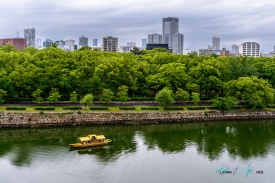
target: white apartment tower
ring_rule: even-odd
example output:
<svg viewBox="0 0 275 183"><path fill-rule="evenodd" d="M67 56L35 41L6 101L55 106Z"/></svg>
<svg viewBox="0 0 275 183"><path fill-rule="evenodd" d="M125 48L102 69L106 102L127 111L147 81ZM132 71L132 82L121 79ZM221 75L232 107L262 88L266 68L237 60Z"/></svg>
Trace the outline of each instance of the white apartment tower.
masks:
<svg viewBox="0 0 275 183"><path fill-rule="evenodd" d="M162 42L162 35L161 34L153 33L154 34L149 34L148 37L148 43L151 44L161 44Z"/></svg>
<svg viewBox="0 0 275 183"><path fill-rule="evenodd" d="M35 47L35 28L27 28L29 29L24 29L24 38L26 39L27 47L31 46Z"/></svg>
<svg viewBox="0 0 275 183"><path fill-rule="evenodd" d="M233 46L232 44L232 49L231 53L234 54L238 54L239 52L239 45L238 47L235 43Z"/></svg>
<svg viewBox="0 0 275 183"><path fill-rule="evenodd" d="M117 37L107 36L109 37L104 37L102 41L102 49L103 51L116 52L118 51L118 39Z"/></svg>
<svg viewBox="0 0 275 183"><path fill-rule="evenodd" d="M168 48L171 49L172 49L172 35L179 32L179 20L178 18L170 17L166 17L168 18L163 18L162 23L162 30L163 42L164 44L168 44Z"/></svg>
<svg viewBox="0 0 275 183"><path fill-rule="evenodd" d="M215 37L212 38L212 46L214 50L220 50L220 38L215 36Z"/></svg>
<svg viewBox="0 0 275 183"><path fill-rule="evenodd" d="M184 40L184 35L180 33L176 33L172 35L172 49L173 53L180 54L182 54L184 46L183 44Z"/></svg>
<svg viewBox="0 0 275 183"><path fill-rule="evenodd" d="M244 42L246 43L242 43L239 47L239 53L243 56L259 57L260 57L260 45L258 43L254 42Z"/></svg>

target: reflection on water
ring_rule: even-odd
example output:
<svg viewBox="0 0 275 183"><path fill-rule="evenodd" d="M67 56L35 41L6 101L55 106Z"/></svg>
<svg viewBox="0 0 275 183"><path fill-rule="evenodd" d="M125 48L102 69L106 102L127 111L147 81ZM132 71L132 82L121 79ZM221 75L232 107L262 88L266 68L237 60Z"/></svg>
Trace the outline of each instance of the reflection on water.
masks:
<svg viewBox="0 0 275 183"><path fill-rule="evenodd" d="M34 166L42 169L50 165L51 169L59 166L66 167L66 174L71 171L71 176L76 177L76 168L83 170L77 173L90 180L91 176L84 175L83 168L88 166L97 164L94 171L100 171L100 168L111 169L115 167L118 169L130 168L134 169L143 167L138 165L141 161L150 168L150 171L154 172L154 168L158 169L159 167L151 168L156 165L161 161L167 165L174 161L173 167L179 161L184 159L185 162L192 163L196 166L201 162L216 162L222 159L230 159L236 161L248 162L261 159L263 161L270 156L274 156L275 150L275 122L271 121L265 121L243 122L238 121L234 122L217 122L190 124L170 124L148 125L124 126L97 126L56 128L38 129L0 129L0 164L7 160L14 167L22 167L24 171ZM103 134L108 138L112 140L111 144L106 146L70 151L69 152L67 144L75 142L77 137L87 135L92 133L99 134ZM108 179L113 176L111 170ZM100 176L107 178L101 172ZM82 182L89 182L85 178ZM60 180L64 177L59 174ZM116 164L123 164L124 166L119 166ZM135 158L137 162L132 162ZM183 165L182 169L187 168Z"/></svg>

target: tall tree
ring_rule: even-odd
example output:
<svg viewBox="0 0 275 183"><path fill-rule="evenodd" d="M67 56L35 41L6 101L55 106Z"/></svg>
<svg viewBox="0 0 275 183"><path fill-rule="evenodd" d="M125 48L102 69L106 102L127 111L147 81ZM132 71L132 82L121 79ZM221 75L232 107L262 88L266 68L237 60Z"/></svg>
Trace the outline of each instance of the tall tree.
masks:
<svg viewBox="0 0 275 183"><path fill-rule="evenodd" d="M165 87L156 94L155 101L159 103L162 107L168 106L172 104L174 100L173 95L173 91Z"/></svg>
<svg viewBox="0 0 275 183"><path fill-rule="evenodd" d="M92 104L94 98L92 94L86 94L80 101L80 103L85 105L85 109L86 111L86 106L88 106Z"/></svg>

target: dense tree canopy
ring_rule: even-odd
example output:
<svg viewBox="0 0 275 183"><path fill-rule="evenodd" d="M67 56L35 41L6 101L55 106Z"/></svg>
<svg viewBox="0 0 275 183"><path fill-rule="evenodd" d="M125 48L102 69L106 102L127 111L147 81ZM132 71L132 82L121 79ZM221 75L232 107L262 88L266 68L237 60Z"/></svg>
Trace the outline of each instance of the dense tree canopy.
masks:
<svg viewBox="0 0 275 183"><path fill-rule="evenodd" d="M210 98L230 96L234 96L247 102L252 106L259 105L265 105L270 102L273 102L272 94L275 83L275 58L228 57L187 55L180 55L174 54L162 49L144 50L138 53L120 53L97 51L89 49L82 49L72 52L65 51L55 47L49 47L39 50L32 47L28 47L23 51L16 51L12 45L0 46L0 90L7 94L4 98L25 97L33 98L33 92L41 90L40 97L47 98L54 87L64 99L70 100L70 94L75 91L75 94L81 97L88 93L92 93L95 99L99 99L102 94L104 89L109 89L116 97L154 97L156 93L166 87L170 88L175 94L179 89L187 91L191 96L192 92L199 93L201 99L206 97ZM128 90L120 90L122 85ZM242 90L234 86L243 87ZM244 90L247 94L241 94ZM239 83L245 83L246 85L242 85Z"/></svg>

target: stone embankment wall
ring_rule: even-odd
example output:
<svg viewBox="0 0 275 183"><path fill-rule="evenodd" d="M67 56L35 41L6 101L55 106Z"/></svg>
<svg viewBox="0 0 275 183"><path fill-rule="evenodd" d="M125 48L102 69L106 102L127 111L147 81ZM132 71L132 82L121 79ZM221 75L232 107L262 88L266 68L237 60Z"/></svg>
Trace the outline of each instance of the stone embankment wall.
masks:
<svg viewBox="0 0 275 183"><path fill-rule="evenodd" d="M46 113L42 114L38 113L16 113L0 112L0 128L25 127L40 127L63 126L73 126L95 124L145 124L164 123L187 122L215 121L222 120L236 120L259 119L271 119L275 118L275 111L261 111L257 112L226 112L222 113L218 112L205 113L203 112L199 113L173 112L120 112L114 113L110 112L92 113L72 113Z"/></svg>

